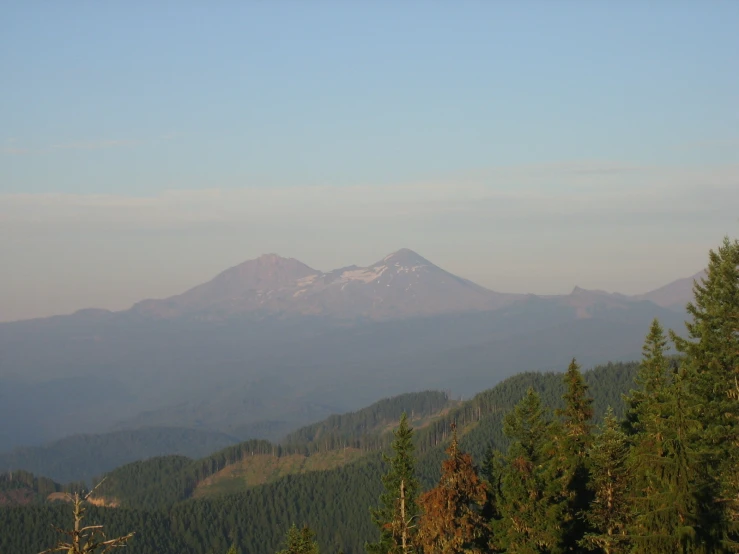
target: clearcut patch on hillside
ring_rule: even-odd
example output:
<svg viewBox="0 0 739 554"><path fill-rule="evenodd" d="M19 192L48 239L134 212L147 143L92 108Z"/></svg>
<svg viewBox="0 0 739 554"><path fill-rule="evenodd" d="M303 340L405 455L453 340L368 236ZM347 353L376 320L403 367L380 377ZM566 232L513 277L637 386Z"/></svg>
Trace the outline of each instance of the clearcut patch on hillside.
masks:
<svg viewBox="0 0 739 554"><path fill-rule="evenodd" d="M272 482L291 474L298 474L333 469L349 463L363 456L367 453L355 448L346 448L327 452L317 453L307 456L296 454L277 457L266 454L258 454L226 467L221 471L199 483L193 493L193 497L198 498L222 495L242 491L252 487Z"/></svg>

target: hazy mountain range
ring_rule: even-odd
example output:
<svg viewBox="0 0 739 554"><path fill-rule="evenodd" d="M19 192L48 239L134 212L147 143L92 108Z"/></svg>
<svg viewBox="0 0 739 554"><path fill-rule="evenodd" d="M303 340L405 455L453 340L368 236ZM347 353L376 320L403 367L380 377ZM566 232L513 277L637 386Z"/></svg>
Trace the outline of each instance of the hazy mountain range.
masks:
<svg viewBox="0 0 739 554"><path fill-rule="evenodd" d="M72 434L152 427L190 428L223 433L239 438L275 438L299 426L335 413L356 409L391 394L431 388L447 389L468 396L522 370L563 369L574 355L585 365L637 358L650 320L658 316L666 326L681 332L685 305L691 298L692 278L682 279L643 295L631 296L575 288L570 295L542 296L497 293L449 273L405 248L366 268L351 266L324 273L297 261L269 254L224 271L210 281L169 299L141 301L127 311L83 310L71 315L0 324L0 450L49 441Z"/></svg>
<svg viewBox="0 0 739 554"><path fill-rule="evenodd" d="M520 295L496 293L447 272L410 250L403 249L368 267L349 266L324 273L313 269L295 259L282 258L274 254L267 254L227 270L208 282L179 295L163 300L147 300L134 305L133 312L151 317L164 318L186 317L213 320L244 314L278 316L312 315L346 319L365 318L376 320L403 317L414 317L453 312L491 310L507 305L518 299Z"/></svg>

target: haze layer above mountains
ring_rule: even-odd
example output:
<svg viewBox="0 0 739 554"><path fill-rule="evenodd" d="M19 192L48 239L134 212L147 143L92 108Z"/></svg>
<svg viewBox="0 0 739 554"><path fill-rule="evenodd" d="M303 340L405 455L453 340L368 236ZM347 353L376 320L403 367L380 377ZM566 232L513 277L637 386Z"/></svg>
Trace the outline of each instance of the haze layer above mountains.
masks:
<svg viewBox="0 0 739 554"><path fill-rule="evenodd" d="M366 268L351 266L324 273L297 261L269 254L224 271L210 281L169 299L142 301L125 311L83 310L72 315L0 324L0 450L45 442L72 434L155 427L193 428L241 438L273 438L332 413L354 410L389 395L432 388L446 389L468 396L522 370L563 370L574 355L585 366L608 361L637 359L651 318L659 317L665 326L682 332L685 304L690 300L693 278L683 279L644 295L630 296L575 288L570 295L543 296L496 293L449 273L405 248Z"/></svg>

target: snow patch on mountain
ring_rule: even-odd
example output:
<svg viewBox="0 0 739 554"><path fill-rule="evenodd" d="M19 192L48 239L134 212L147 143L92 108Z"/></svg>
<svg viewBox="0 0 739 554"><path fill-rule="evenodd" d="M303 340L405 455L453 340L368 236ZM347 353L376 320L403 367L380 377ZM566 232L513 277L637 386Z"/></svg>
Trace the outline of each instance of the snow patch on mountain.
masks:
<svg viewBox="0 0 739 554"><path fill-rule="evenodd" d="M383 266L378 267L362 268L343 272L340 277L340 282L345 283L349 281L359 281L365 283L369 283L377 279L387 270L387 266Z"/></svg>

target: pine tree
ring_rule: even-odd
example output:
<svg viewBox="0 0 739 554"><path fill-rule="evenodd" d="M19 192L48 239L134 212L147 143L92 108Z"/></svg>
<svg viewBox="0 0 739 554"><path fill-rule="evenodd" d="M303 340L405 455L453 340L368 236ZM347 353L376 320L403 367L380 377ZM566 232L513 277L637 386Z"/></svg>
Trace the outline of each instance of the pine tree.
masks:
<svg viewBox="0 0 739 554"><path fill-rule="evenodd" d="M560 493L567 506L562 515L563 539L563 549L570 550L577 547L587 530L582 513L586 510L593 496L588 488L589 473L586 461L586 455L593 439L592 435L593 399L588 393L588 387L574 358L568 368L564 378L566 391L563 396L564 408L556 412L562 418L560 435L555 437L555 441L558 445L559 468L556 475L551 475L560 482L562 488Z"/></svg>
<svg viewBox="0 0 739 554"><path fill-rule="evenodd" d="M633 445L629 457L629 469L632 473L632 517L627 528L628 539L635 554L686 553L713 551L702 519L712 513L712 504L705 477L704 457L698 439L701 426L695 416L699 408L691 391L690 375L684 368L670 376L666 355L666 341L659 322L654 322L645 341L644 356L638 378L641 388L631 395L631 426L634 430L631 440Z"/></svg>
<svg viewBox="0 0 739 554"><path fill-rule="evenodd" d="M368 554L408 554L415 551L416 522L419 512L417 501L419 489L419 484L415 474L415 464L413 436L413 430L408 423L407 415L403 412L398 427L394 432L395 439L392 444L393 457L384 456L384 460L390 464L390 469L382 479L385 491L380 497L380 507L371 510L372 521L380 528L380 538L378 542L365 544Z"/></svg>
<svg viewBox="0 0 739 554"><path fill-rule="evenodd" d="M315 540L315 534L313 530L306 525L299 530L294 523L287 532L284 543L284 548L276 553L279 554L319 554L319 549L318 544Z"/></svg>
<svg viewBox="0 0 739 554"><path fill-rule="evenodd" d="M423 511L419 524L418 538L420 549L426 554L444 554L471 553L481 551L480 539L485 535L485 523L481 514L481 508L485 503L487 495L485 485L479 478L470 455L459 450L456 428L453 424L451 444L447 450L448 458L442 465L442 475L437 486L421 496L419 503Z"/></svg>
<svg viewBox="0 0 739 554"><path fill-rule="evenodd" d="M693 391L700 406L701 439L705 466L709 471L710 487L718 491L720 510L713 514L710 521L703 522L715 539L723 541L726 548L732 543L735 550L739 521L739 242L725 239L717 251L710 250L706 278L694 283L694 301L686 307L693 320L686 323L689 338L681 338L673 333L672 337L679 352L684 354Z"/></svg>
<svg viewBox="0 0 739 554"><path fill-rule="evenodd" d="M665 390L669 379L669 364L666 354L668 346L664 331L658 319L654 318L642 349L642 361L635 382L636 388L623 398L627 407L625 427L628 434L636 434L644 431L649 415L648 410L653 404L654 397L657 393Z"/></svg>
<svg viewBox="0 0 739 554"><path fill-rule="evenodd" d="M629 487L631 479L630 467L627 462L629 451L627 438L609 406L600 430L587 452L588 464L590 471L590 479L589 486L594 496L584 516L591 529L580 543L584 546L598 547L604 554L620 554L628 552L629 548L625 535L625 530L630 518L631 510L629 495Z"/></svg>
<svg viewBox="0 0 739 554"><path fill-rule="evenodd" d="M561 551L563 535L562 521L567 505L566 498L562 498L562 487L557 475L558 471L557 448L553 438L558 431L557 426L547 418L539 396L533 389L529 389L526 395L504 419L504 433L511 441L500 472L500 483L497 503L500 519L492 522L495 547L509 552L524 553L553 553Z"/></svg>
<svg viewBox="0 0 739 554"><path fill-rule="evenodd" d="M481 516L486 523L484 536L481 537L481 544L487 545L489 551L498 552L497 546L498 542L495 537L495 533L496 527L500 526L502 517L498 506L498 502L501 495L501 478L503 474L504 460L500 451L490 448L485 457L486 461L482 469L482 476L487 491L486 500L481 509Z"/></svg>

